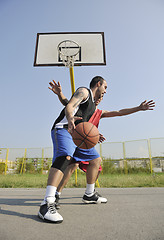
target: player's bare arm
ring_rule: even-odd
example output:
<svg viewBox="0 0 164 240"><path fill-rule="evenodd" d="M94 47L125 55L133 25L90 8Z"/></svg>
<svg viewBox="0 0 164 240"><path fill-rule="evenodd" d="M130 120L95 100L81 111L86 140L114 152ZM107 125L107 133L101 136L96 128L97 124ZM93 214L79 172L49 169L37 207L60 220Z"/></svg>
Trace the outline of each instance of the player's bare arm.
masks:
<svg viewBox="0 0 164 240"><path fill-rule="evenodd" d="M71 100L73 101L69 101L73 103L73 107L76 108L82 101L86 100L86 97L87 99L89 93L87 89L85 88L81 88L77 89L75 93L74 92L73 96Z"/></svg>
<svg viewBox="0 0 164 240"><path fill-rule="evenodd" d="M64 95L62 91L62 88L60 83L59 80L57 84L54 80L48 83L50 84L48 85L52 86L48 88L55 93L58 97L61 103L65 106L66 106L69 101Z"/></svg>
<svg viewBox="0 0 164 240"><path fill-rule="evenodd" d="M85 88L80 88L76 90L76 91L67 105L65 110L65 114L68 121L68 132L69 130L70 134L75 127L74 121L75 122L74 116L74 112L76 108L76 107L87 98L89 93L87 89ZM76 117L76 120L81 119Z"/></svg>
<svg viewBox="0 0 164 240"><path fill-rule="evenodd" d="M101 118L110 117L123 116L135 113L140 111L153 110L155 106L155 102L153 100L147 101L146 100L142 102L139 106L131 108L122 109L118 111L107 111L103 110L102 113Z"/></svg>

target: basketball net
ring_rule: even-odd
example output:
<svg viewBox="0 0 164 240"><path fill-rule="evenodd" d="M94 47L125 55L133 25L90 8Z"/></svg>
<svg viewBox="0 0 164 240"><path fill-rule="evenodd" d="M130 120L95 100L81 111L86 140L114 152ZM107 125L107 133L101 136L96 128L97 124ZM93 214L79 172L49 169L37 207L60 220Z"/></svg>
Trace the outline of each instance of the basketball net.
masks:
<svg viewBox="0 0 164 240"><path fill-rule="evenodd" d="M58 46L58 50L60 57L61 58L63 63L65 66L66 67L70 68L74 66L75 58L78 54L80 50L80 46L75 42L71 40L66 40L61 42L60 42Z"/></svg>
<svg viewBox="0 0 164 240"><path fill-rule="evenodd" d="M75 91L74 72L73 70L74 62L76 61L75 58L78 54L80 51L80 46L75 42L71 40L67 40L60 42L58 46L58 52L61 59L65 67L68 67L70 71L70 77L71 83L72 95Z"/></svg>

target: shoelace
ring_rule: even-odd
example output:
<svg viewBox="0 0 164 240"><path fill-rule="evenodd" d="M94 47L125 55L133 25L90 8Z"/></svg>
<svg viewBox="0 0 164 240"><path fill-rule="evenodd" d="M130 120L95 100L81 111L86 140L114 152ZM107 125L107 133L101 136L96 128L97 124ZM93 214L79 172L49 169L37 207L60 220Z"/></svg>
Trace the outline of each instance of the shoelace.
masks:
<svg viewBox="0 0 164 240"><path fill-rule="evenodd" d="M56 213L55 203L48 203L48 211L53 214Z"/></svg>

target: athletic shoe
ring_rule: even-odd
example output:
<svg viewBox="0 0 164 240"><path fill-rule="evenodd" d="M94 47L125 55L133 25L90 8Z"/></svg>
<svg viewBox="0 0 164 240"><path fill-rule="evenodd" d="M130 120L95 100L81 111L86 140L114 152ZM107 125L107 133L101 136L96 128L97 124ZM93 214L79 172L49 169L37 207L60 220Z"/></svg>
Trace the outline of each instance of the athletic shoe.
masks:
<svg viewBox="0 0 164 240"><path fill-rule="evenodd" d="M87 204L98 203L106 203L107 201L107 199L102 197L99 193L95 192L92 196L88 195L85 193L83 197L82 201Z"/></svg>
<svg viewBox="0 0 164 240"><path fill-rule="evenodd" d="M103 197L97 192L96 191L97 196L101 198L101 203L107 203L107 199Z"/></svg>
<svg viewBox="0 0 164 240"><path fill-rule="evenodd" d="M47 222L56 223L61 223L63 221L63 217L58 213L55 207L55 202L53 197L48 197L46 200L41 203L40 209L38 213L38 216L42 219Z"/></svg>
<svg viewBox="0 0 164 240"><path fill-rule="evenodd" d="M60 203L59 202L60 198L58 194L56 194L55 197L55 207L57 210L60 209Z"/></svg>

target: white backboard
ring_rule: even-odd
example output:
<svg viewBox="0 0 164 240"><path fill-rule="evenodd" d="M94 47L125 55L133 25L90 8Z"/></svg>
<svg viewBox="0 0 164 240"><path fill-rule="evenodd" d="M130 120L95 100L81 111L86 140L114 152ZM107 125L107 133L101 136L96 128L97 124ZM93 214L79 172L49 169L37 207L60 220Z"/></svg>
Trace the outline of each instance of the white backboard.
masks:
<svg viewBox="0 0 164 240"><path fill-rule="evenodd" d="M76 42L80 47L80 51L78 55L77 55L75 59L74 66L91 65L106 65L105 45L104 34L103 32L72 32L74 33L66 32L58 32L54 33L38 33L37 35L35 53L34 62L34 66L65 66L60 58L60 55L58 51L58 46L62 41L69 40Z"/></svg>

